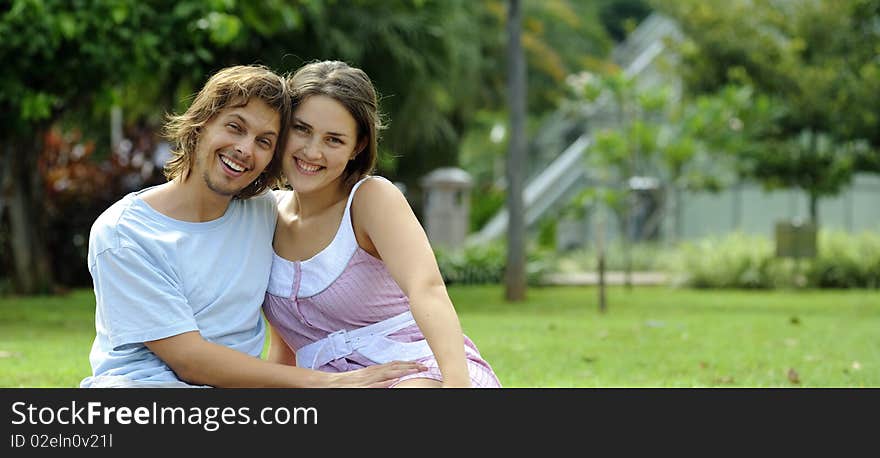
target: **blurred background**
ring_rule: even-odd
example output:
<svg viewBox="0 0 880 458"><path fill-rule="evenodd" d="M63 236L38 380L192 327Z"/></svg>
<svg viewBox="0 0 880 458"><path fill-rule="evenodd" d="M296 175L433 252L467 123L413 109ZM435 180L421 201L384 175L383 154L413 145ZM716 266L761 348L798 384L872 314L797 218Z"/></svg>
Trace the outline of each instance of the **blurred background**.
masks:
<svg viewBox="0 0 880 458"><path fill-rule="evenodd" d="M262 64L285 74L314 59L336 59L364 69L377 87L388 129L382 132L378 171L399 185L428 234L464 329L508 387L709 386L880 386L880 153L880 0L0 0L0 306L0 386L73 387L89 373L88 350L94 338L94 296L86 262L90 225L103 210L127 193L165 181L161 171L170 151L160 132L166 115L184 111L195 93L217 69L236 64Z"/></svg>
<svg viewBox="0 0 880 458"><path fill-rule="evenodd" d="M527 280L530 284L590 283L600 261L625 282L670 283L707 287L880 287L880 97L880 3L876 0L523 0L519 25L527 89L514 95L508 86L508 2L501 0L270 0L255 2L228 0L141 1L15 0L0 4L0 264L0 294L52 293L91 285L85 262L90 225L101 211L128 192L165 181L161 171L170 151L160 132L165 114L184 110L194 93L214 71L229 65L259 63L285 74L314 59L339 59L366 70L378 88L389 128L383 132L378 172L400 185L435 245L444 275L448 283L495 283L503 281L508 222L524 227ZM523 214L509 220L507 210L511 96L525 98L524 153L515 157L522 177Z"/></svg>

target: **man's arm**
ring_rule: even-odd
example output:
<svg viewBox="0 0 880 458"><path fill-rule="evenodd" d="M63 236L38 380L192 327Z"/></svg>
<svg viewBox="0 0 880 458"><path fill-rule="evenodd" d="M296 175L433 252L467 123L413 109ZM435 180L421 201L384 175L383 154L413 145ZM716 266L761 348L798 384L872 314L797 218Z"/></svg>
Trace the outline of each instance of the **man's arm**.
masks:
<svg viewBox="0 0 880 458"><path fill-rule="evenodd" d="M119 249L108 250L96 256L96 261L91 270L94 280L99 312L98 320L108 329L108 339L113 347L142 342L183 380L190 383L223 387L353 387L388 386L399 377L424 369L410 363L401 363L372 367L367 370L333 374L267 362L256 357L203 339L186 298L181 295L173 277L168 273L174 270L157 268L136 245Z"/></svg>
<svg viewBox="0 0 880 458"><path fill-rule="evenodd" d="M145 343L147 347L172 368L179 378L187 383L220 387L295 387L299 388L320 387L326 388L349 387L387 387L400 377L424 370L424 366L411 362L393 362L354 371L339 373L330 373L269 362L205 340L197 331L192 331Z"/></svg>

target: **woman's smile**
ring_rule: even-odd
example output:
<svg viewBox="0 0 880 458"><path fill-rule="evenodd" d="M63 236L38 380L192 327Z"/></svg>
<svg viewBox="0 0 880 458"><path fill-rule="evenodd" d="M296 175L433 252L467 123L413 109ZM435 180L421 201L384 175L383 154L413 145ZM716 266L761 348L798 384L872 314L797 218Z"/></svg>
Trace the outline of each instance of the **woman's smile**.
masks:
<svg viewBox="0 0 880 458"><path fill-rule="evenodd" d="M315 175L325 167L318 165L309 163L298 158L294 158L296 164L297 170L301 173L305 175Z"/></svg>

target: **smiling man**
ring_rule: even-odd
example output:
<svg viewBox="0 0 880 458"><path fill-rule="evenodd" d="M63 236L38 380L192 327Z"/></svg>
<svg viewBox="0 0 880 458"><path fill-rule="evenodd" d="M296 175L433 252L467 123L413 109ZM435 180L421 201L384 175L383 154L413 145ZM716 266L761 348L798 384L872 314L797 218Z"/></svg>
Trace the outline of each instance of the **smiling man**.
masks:
<svg viewBox="0 0 880 458"><path fill-rule="evenodd" d="M80 387L332 387L387 386L399 377L424 369L416 364L395 362L376 369L332 374L260 360L266 332L260 312L273 260L272 240L276 219L275 201L267 177L273 175L287 130L290 100L283 78L263 66L237 66L223 69L211 77L184 114L169 117L165 132L176 147L165 169L169 182L127 195L107 209L93 224L89 240L88 267L93 279L96 301L96 337L89 356L93 374L82 381Z"/></svg>

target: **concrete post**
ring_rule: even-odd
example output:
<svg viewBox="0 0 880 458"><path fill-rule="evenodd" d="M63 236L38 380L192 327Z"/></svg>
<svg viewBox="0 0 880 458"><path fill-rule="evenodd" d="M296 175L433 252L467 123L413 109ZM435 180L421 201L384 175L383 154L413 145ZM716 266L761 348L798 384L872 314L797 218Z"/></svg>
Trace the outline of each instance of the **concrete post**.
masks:
<svg viewBox="0 0 880 458"><path fill-rule="evenodd" d="M468 233L469 228L470 192L473 182L469 174L462 169L450 167L436 169L421 179L421 184L424 190L424 208L425 230L432 245L448 248L457 248L462 246Z"/></svg>

